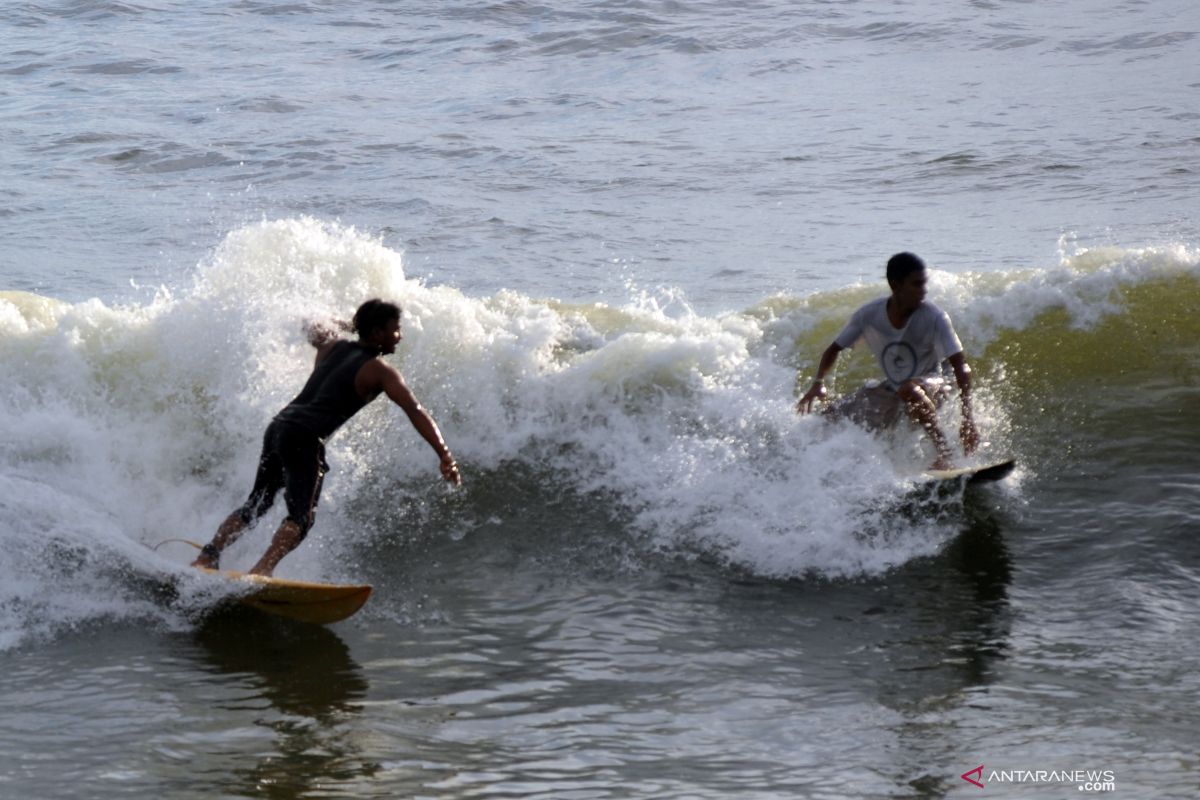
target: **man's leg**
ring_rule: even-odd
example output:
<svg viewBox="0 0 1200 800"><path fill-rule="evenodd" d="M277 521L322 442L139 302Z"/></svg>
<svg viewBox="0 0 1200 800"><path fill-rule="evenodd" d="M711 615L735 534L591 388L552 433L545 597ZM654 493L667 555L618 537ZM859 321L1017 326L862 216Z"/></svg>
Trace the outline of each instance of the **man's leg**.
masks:
<svg viewBox="0 0 1200 800"><path fill-rule="evenodd" d="M218 567L220 553L228 546L238 539L248 526L247 522L243 517L243 509L238 509L228 516L218 529L211 543L202 548L199 556L192 562L191 566L214 569Z"/></svg>
<svg viewBox="0 0 1200 800"><path fill-rule="evenodd" d="M324 458L324 447L319 439L304 432L286 431L283 443L284 457L284 495L289 514L278 528L268 549L249 572L270 577L279 562L302 542L313 524L325 473L328 468Z"/></svg>
<svg viewBox="0 0 1200 800"><path fill-rule="evenodd" d="M926 431L938 452L938 457L931 466L932 469L947 469L952 467L953 453L948 442L937 421L937 408L918 381L906 381L896 392L904 402L911 419Z"/></svg>
<svg viewBox="0 0 1200 800"><path fill-rule="evenodd" d="M192 566L215 569L218 565L221 552L240 537L247 527L266 513L273 503L275 495L283 486L283 476L281 462L275 451L274 438L274 425L270 425L264 435L263 447L253 487L245 504L228 516L220 526L212 541L204 547Z"/></svg>
<svg viewBox="0 0 1200 800"><path fill-rule="evenodd" d="M274 569L283 558L300 544L304 537L304 532L299 524L290 519L285 519L278 528L269 547L257 563L249 570L250 574L271 576Z"/></svg>

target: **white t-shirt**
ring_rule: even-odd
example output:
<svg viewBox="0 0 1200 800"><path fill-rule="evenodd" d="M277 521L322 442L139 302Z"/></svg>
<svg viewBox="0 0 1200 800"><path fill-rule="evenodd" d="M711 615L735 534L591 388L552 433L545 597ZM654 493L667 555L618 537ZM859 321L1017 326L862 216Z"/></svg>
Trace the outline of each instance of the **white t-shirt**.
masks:
<svg viewBox="0 0 1200 800"><path fill-rule="evenodd" d="M888 297L884 297L866 304L857 310L835 341L842 348L851 348L864 339L879 362L889 386L895 389L909 379L937 375L942 361L962 350L962 345L953 328L948 315L929 302L923 302L910 317L903 328L897 330L888 319L887 310Z"/></svg>

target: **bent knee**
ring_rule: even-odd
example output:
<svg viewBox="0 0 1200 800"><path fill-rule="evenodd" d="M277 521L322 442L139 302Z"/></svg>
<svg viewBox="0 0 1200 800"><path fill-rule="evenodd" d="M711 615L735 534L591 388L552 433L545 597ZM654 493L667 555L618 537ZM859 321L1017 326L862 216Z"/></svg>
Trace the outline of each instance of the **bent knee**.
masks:
<svg viewBox="0 0 1200 800"><path fill-rule="evenodd" d="M310 513L298 519L296 516L288 515L285 520L296 528L297 534L297 544L304 540L315 521L315 513Z"/></svg>

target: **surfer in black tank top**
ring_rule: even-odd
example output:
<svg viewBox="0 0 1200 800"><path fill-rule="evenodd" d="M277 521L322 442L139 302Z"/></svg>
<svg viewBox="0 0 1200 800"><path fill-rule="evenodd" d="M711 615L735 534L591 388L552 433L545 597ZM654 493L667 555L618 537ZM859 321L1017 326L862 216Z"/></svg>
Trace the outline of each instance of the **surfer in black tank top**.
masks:
<svg viewBox="0 0 1200 800"><path fill-rule="evenodd" d="M400 339L400 307L380 300L370 300L359 308L350 327L360 335L357 341L338 339L333 331L322 325L307 325L308 340L318 350L314 371L297 397L278 413L266 430L255 484L246 502L226 518L209 544L204 547L192 566L217 568L220 553L270 508L281 488L289 511L265 553L249 572L270 576L278 562L303 540L313 523L323 478L328 469L324 456L324 440L382 392L405 411L414 427L438 454L442 478L456 485L462 484L458 467L433 418L422 408L397 371L380 358L394 352Z"/></svg>
<svg viewBox="0 0 1200 800"><path fill-rule="evenodd" d="M322 439L326 439L351 417L375 397L361 397L354 386L359 371L367 362L380 356L379 348L359 342L340 340L334 342L325 358L318 364L299 395L275 416L275 420L295 425L309 431Z"/></svg>

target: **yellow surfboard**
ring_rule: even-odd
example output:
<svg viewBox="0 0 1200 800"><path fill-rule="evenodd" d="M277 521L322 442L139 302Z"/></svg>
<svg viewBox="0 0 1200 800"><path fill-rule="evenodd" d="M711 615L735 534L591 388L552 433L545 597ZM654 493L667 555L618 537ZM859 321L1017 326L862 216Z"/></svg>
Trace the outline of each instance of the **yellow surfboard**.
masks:
<svg viewBox="0 0 1200 800"><path fill-rule="evenodd" d="M348 585L306 582L256 575L234 571L215 570L197 567L203 572L231 581L250 584L255 588L237 599L240 603L271 614L308 623L330 624L350 617L364 605L372 592L370 585Z"/></svg>

